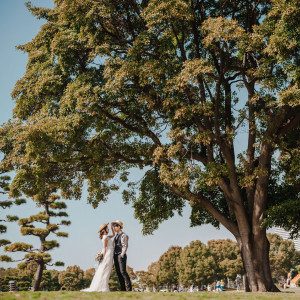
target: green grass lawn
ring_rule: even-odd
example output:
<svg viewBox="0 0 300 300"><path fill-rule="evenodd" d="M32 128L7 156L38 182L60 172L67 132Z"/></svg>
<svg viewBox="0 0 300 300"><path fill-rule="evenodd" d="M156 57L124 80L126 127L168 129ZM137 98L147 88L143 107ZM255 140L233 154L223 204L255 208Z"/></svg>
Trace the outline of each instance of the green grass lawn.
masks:
<svg viewBox="0 0 300 300"><path fill-rule="evenodd" d="M211 299L245 299L262 300L266 299L273 300L279 300L300 299L300 291L290 291L279 293L255 293L233 292L227 292L215 293L211 292L187 293L141 293L131 292L127 293L123 292L101 293L66 292L62 292L28 292L0 293L0 299L15 300L13 299L19 300L24 299L28 300L35 299L40 299L44 300L51 299L68 299L113 300L141 299L142 300L181 300Z"/></svg>

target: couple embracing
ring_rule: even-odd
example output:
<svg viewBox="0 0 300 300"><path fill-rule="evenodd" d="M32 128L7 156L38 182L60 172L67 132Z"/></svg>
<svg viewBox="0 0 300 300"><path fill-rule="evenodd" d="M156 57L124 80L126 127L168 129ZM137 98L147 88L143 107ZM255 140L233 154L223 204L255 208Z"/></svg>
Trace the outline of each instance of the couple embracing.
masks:
<svg viewBox="0 0 300 300"><path fill-rule="evenodd" d="M118 220L111 223L112 234L108 235L109 231L108 224L102 224L99 229L100 237L103 243L103 251L102 249L103 258L98 267L96 271L92 281L90 287L80 291L89 292L109 292L109 284L108 284L111 273L112 267L114 262L121 288L121 291L131 291L132 289L130 278L126 270L126 265L127 257L126 253L128 246L128 236L122 231L123 227L123 223Z"/></svg>

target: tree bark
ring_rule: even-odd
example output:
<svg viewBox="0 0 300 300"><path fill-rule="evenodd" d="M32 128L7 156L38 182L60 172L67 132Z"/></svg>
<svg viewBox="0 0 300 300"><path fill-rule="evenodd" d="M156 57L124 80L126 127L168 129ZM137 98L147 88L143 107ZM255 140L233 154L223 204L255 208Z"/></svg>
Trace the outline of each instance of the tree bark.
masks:
<svg viewBox="0 0 300 300"><path fill-rule="evenodd" d="M246 282L246 291L253 292L279 292L280 290L274 285L271 274L269 263L269 243L267 239L265 229L262 229L259 235L255 235L255 236L251 234L249 239L238 239L238 243L240 247L242 258L247 279Z"/></svg>
<svg viewBox="0 0 300 300"><path fill-rule="evenodd" d="M33 289L33 291L37 291L39 290L42 277L44 266L44 261L40 261L42 262L39 262L35 275L33 287L32 291Z"/></svg>

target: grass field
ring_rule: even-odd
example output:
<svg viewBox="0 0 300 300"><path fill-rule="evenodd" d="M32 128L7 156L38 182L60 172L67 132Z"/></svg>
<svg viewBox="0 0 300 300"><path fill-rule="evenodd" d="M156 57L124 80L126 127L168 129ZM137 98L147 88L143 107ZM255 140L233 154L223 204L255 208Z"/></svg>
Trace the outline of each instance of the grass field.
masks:
<svg viewBox="0 0 300 300"><path fill-rule="evenodd" d="M215 299L227 299L240 300L244 299L249 300L281 300L300 299L300 292L297 288L297 290L279 293L255 293L233 292L227 292L215 293L211 292L187 293L139 293L131 292L127 293L123 292L101 293L64 292L24 292L4 293L0 293L0 299L11 300L30 300L34 299L49 300L64 299L109 300L127 300L131 299L144 300L180 300Z"/></svg>

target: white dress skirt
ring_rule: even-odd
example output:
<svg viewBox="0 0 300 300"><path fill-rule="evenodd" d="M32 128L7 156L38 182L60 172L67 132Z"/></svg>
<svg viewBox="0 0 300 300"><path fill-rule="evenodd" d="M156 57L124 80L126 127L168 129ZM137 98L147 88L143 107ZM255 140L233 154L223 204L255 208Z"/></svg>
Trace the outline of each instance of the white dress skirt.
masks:
<svg viewBox="0 0 300 300"><path fill-rule="evenodd" d="M87 292L109 292L109 284L108 284L110 277L113 264L114 246L113 241L106 235L104 235L102 241L104 246L105 239L106 240L107 238L107 246L106 253L102 261L99 265L92 280L90 287L82 290L80 291Z"/></svg>

